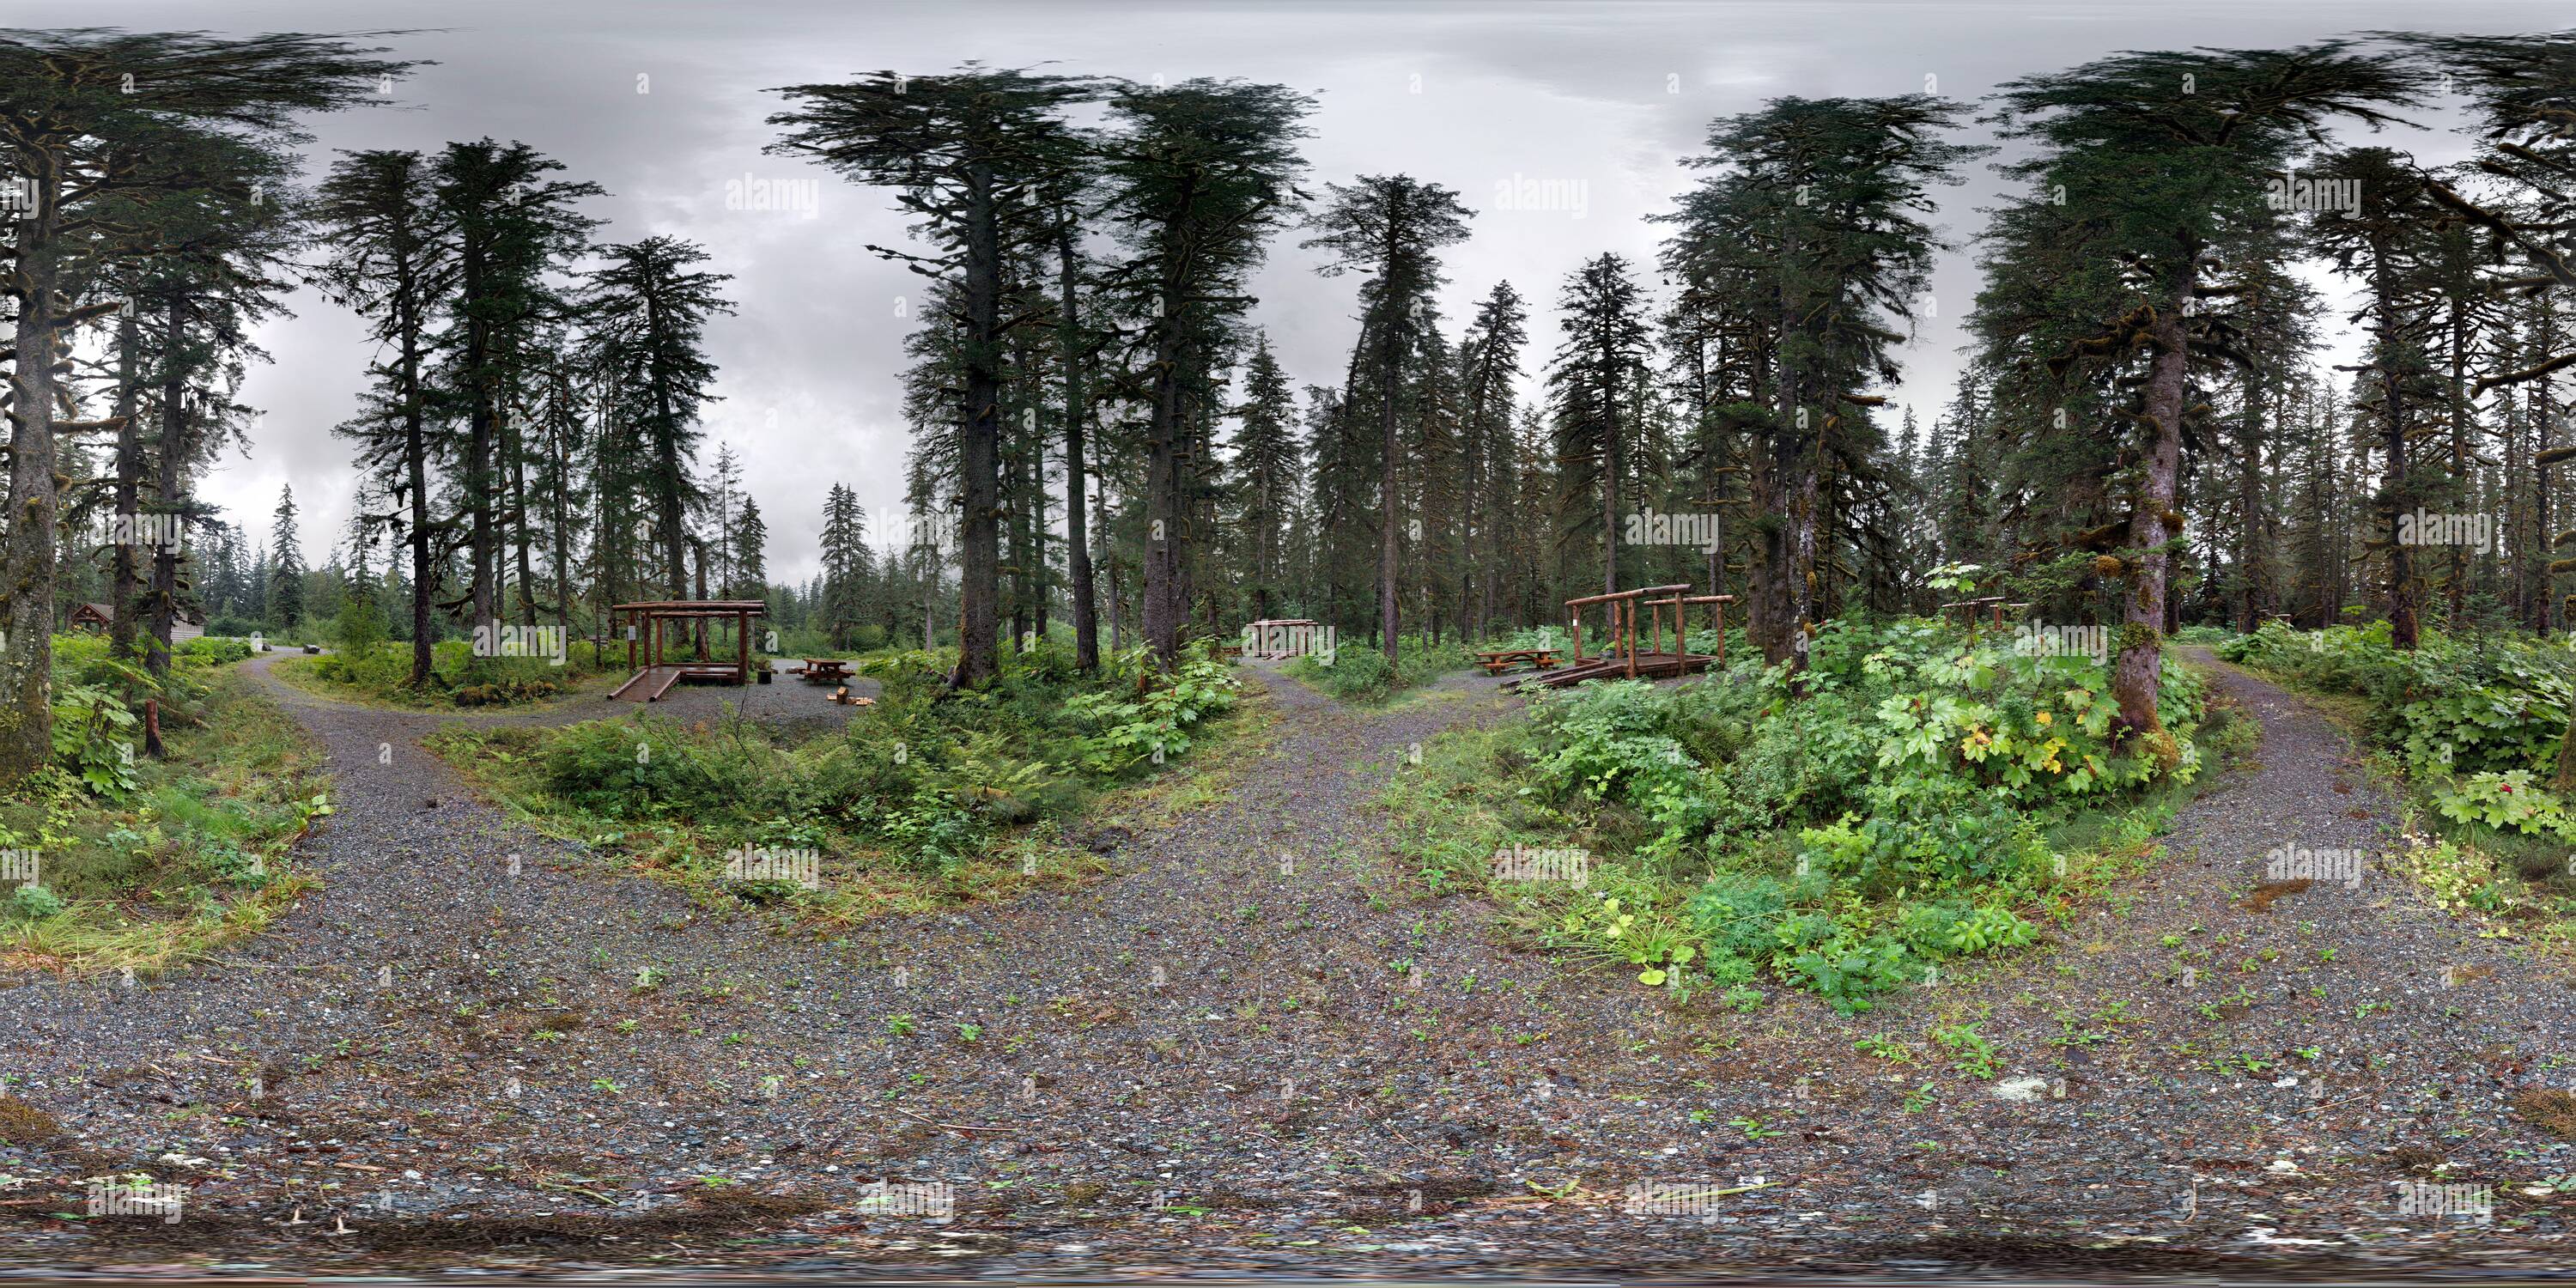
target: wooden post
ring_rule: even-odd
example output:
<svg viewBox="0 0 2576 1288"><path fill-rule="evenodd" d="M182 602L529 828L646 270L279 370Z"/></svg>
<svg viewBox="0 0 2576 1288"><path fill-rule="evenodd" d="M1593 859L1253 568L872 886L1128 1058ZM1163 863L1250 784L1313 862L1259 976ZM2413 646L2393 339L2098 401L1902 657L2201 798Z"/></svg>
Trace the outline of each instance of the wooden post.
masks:
<svg viewBox="0 0 2576 1288"><path fill-rule="evenodd" d="M737 653L737 684L748 684L750 680L748 651L748 623L751 615L746 611L736 613L738 642Z"/></svg>
<svg viewBox="0 0 2576 1288"><path fill-rule="evenodd" d="M157 758L165 755L160 732L158 704L157 698L146 698L143 713L145 748L147 755Z"/></svg>
<svg viewBox="0 0 2576 1288"><path fill-rule="evenodd" d="M1636 675L1635 614L1636 602L1634 598L1621 602L1625 627L1623 634L1626 678L1634 679Z"/></svg>

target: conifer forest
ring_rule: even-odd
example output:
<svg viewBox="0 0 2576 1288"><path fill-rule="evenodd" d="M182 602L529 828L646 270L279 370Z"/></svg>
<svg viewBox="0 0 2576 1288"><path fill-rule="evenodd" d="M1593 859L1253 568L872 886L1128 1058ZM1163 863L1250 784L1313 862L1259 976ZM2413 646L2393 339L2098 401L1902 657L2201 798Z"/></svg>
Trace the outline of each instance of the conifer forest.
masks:
<svg viewBox="0 0 2576 1288"><path fill-rule="evenodd" d="M279 1275L1210 1277L1939 1276L2385 1280L2563 1274L2576 1209L2576 29L2538 3L2118 7L1749 0L741 4L101 3L0 25L0 1034L0 1265L11 1274L272 1281Z"/></svg>

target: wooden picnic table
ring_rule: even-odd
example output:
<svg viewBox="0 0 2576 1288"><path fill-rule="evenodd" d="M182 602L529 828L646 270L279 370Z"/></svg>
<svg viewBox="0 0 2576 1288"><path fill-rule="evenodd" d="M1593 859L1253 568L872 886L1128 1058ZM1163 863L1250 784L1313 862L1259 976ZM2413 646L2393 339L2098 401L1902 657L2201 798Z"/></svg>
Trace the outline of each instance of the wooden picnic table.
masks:
<svg viewBox="0 0 2576 1288"><path fill-rule="evenodd" d="M803 663L803 678L810 682L840 681L850 678L850 662L840 659L828 659L806 658L800 659Z"/></svg>
<svg viewBox="0 0 2576 1288"><path fill-rule="evenodd" d="M1547 670L1559 664L1559 650L1552 648L1531 648L1479 651L1475 655L1489 675L1498 675L1515 666L1526 663L1536 670Z"/></svg>

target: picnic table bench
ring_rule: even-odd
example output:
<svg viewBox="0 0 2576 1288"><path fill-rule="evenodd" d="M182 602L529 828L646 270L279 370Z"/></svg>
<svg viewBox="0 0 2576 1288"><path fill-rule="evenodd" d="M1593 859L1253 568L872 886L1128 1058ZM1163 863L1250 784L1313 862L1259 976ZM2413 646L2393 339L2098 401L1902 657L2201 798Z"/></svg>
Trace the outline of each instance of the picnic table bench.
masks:
<svg viewBox="0 0 2576 1288"><path fill-rule="evenodd" d="M1475 655L1489 675L1500 675L1506 670L1525 663L1537 670L1547 670L1559 664L1558 650L1550 648L1479 651Z"/></svg>
<svg viewBox="0 0 2576 1288"><path fill-rule="evenodd" d="M810 682L840 681L850 678L850 664L847 660L806 658L800 659L803 663L802 677Z"/></svg>

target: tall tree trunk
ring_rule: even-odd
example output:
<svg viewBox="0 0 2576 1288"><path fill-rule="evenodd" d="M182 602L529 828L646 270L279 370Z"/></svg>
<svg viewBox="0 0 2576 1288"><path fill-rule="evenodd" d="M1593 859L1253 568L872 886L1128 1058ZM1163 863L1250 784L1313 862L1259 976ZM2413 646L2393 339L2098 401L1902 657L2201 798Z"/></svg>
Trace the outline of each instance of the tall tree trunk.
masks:
<svg viewBox="0 0 2576 1288"><path fill-rule="evenodd" d="M465 355L470 390L468 451L465 466L465 497L468 508L472 571L470 601L473 630L485 629L497 620L496 580L498 575L497 532L493 514L494 489L493 470L496 445L495 394L492 388L492 338L490 322L469 310ZM463 295L469 306L484 301L490 248L479 243L469 245L462 259Z"/></svg>
<svg viewBox="0 0 2576 1288"><path fill-rule="evenodd" d="M1079 273L1074 222L1070 217L1058 221L1057 238L1059 265L1059 346L1063 372L1063 397L1066 447L1067 547L1078 670L1089 674L1099 668L1099 646L1093 571L1087 537L1085 431L1088 408L1078 306Z"/></svg>
<svg viewBox="0 0 2576 1288"><path fill-rule="evenodd" d="M0 688L5 688L5 708L0 710L0 784L15 783L51 757L50 669L54 611L58 501L56 490L56 334L59 324L55 234L60 175L50 171L33 177L37 189L31 210L19 218L8 286L18 299L9 415L13 425L5 564L0 564L0 593L7 599L6 638L0 638Z"/></svg>
<svg viewBox="0 0 2576 1288"><path fill-rule="evenodd" d="M2532 423L2535 471L2532 510L2540 574L2532 620L2533 629L2546 634L2562 618L2555 590L2557 568L2552 556L2559 545L2554 525L2552 475L2557 462L2550 457L2554 450L2554 375L2545 374L2537 380L2532 401ZM2541 354L2554 354L2556 343L2554 303L2546 294L2539 299Z"/></svg>
<svg viewBox="0 0 2576 1288"><path fill-rule="evenodd" d="M441 578L434 553L427 471L428 434L421 382L421 334L424 323L419 310L420 285L414 278L413 264L407 249L397 258L395 299L401 348L401 389L404 401L404 470L410 515L408 536L412 557L412 653L410 683L414 688L427 687L433 676L432 606Z"/></svg>
<svg viewBox="0 0 2576 1288"><path fill-rule="evenodd" d="M190 454L182 386L175 373L165 371L162 424L158 452L159 479L156 490L161 510L170 516L171 530L161 534L175 539L155 545L150 590L150 642L146 657L147 667L155 677L166 677L172 661L174 627L178 601L179 534L183 532L188 510L184 466Z"/></svg>
<svg viewBox="0 0 2576 1288"><path fill-rule="evenodd" d="M2465 502L2471 482L2467 423L2470 415L2467 372L2469 352L2468 300L2464 292L2453 292L2448 295L2449 352L2448 405L2451 445L2451 479ZM2470 574L2469 552L2465 546L2453 545L2447 588L2446 627L2456 632L2465 620L2467 591ZM2496 546L2500 549L2502 535L2499 531Z"/></svg>
<svg viewBox="0 0 2576 1288"><path fill-rule="evenodd" d="M140 578L134 545L144 530L140 522L139 505L141 462L140 428L137 423L140 333L134 305L130 302L118 325L117 344L119 367L115 415L119 418L115 450L114 521L120 527L112 555L109 603L113 615L110 626L111 655L119 659L132 659L135 650L137 594ZM165 372L176 367L178 355L176 292L172 293L170 335L164 347Z"/></svg>
<svg viewBox="0 0 2576 1288"><path fill-rule="evenodd" d="M2135 552L2126 571L2128 583L2113 686L2121 717L2132 734L2149 739L2148 749L2155 758L2168 764L2179 751L2159 719L2158 696L2170 558L2165 545L2180 527L2177 497L2189 354L2183 319L2197 281L2196 264L2179 270L2164 308L2158 310L2150 330L2154 344L2143 406L2151 433L2127 543Z"/></svg>
<svg viewBox="0 0 2576 1288"><path fill-rule="evenodd" d="M999 323L1001 258L994 176L989 163L978 161L967 166L964 284L966 297L965 381L959 431L962 561L959 660L952 682L959 687L981 687L998 676L998 541Z"/></svg>
<svg viewBox="0 0 2576 1288"><path fill-rule="evenodd" d="M2407 432L2403 384L2398 365L2405 340L2398 315L2398 289L2384 236L2374 241L2374 307L2379 350L2376 363L2382 387L2386 461L2383 488L2389 510L2388 593L2392 646L2410 650L2418 645L2419 630L2410 542L2401 539L2400 517L2410 497Z"/></svg>
<svg viewBox="0 0 2576 1288"><path fill-rule="evenodd" d="M549 502L553 584L557 622L569 649L570 635L570 610L573 599L573 578L570 566L570 517L568 499L572 477L570 422L558 416L548 442L555 486L550 489Z"/></svg>
<svg viewBox="0 0 2576 1288"><path fill-rule="evenodd" d="M2240 528L2239 565L2240 593L2237 620L2239 632L2253 633L2259 621L2264 555L2261 531L2264 433L2261 379L2260 371L2248 370L2246 377L2240 459L2239 516Z"/></svg>
<svg viewBox="0 0 2576 1288"><path fill-rule="evenodd" d="M526 426L521 415L515 411L511 415L506 442L511 484L515 560L522 625L536 626L538 607L536 602L532 560L533 536L526 481Z"/></svg>
<svg viewBox="0 0 2576 1288"><path fill-rule="evenodd" d="M1178 284L1167 271L1163 285L1166 315L1156 327L1148 440L1146 533L1142 597L1142 634L1161 665L1168 669L1175 663L1186 609L1179 551L1182 519L1182 457L1185 451L1180 385L1184 355L1175 300Z"/></svg>
<svg viewBox="0 0 2576 1288"><path fill-rule="evenodd" d="M185 370L181 360L184 344L184 301L175 289L164 301L159 440L160 469L159 498L162 510L174 516L182 513L178 468L186 456ZM170 662L170 624L176 591L176 549L156 546L151 579L151 635L155 643L146 656L147 668L156 676L166 675ZM120 498L119 510L130 513L136 508L131 500ZM121 619L131 610L121 602L117 609Z"/></svg>

